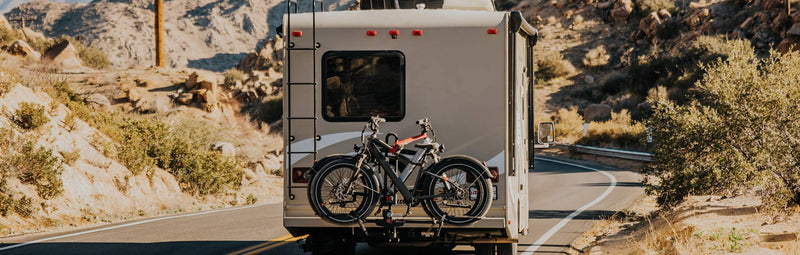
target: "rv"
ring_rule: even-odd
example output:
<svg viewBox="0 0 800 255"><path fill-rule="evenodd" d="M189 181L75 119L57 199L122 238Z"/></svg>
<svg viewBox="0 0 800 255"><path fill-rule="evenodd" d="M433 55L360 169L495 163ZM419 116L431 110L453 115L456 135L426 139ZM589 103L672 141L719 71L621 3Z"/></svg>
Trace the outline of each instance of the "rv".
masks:
<svg viewBox="0 0 800 255"><path fill-rule="evenodd" d="M497 12L490 0L398 1L375 1L363 0L359 11L317 12L295 13L296 3L288 2L281 33L285 40L283 127L285 145L284 226L294 236L308 235L305 246L315 254L347 254L353 252L355 244L452 247L456 245L473 245L480 254L516 254L516 244L528 231L528 171L533 168L533 49L538 37L537 30L527 23L519 12ZM419 135L418 119L428 118L436 130L437 141L447 147L444 155L468 155L481 161L495 176L491 183L493 201L485 216L470 224L452 225L434 221L419 207L412 207L404 225L390 228L375 223L382 217L371 212L363 224L338 224L327 221L318 216L309 204L308 183L320 161L333 155L353 155L354 145L361 145L363 126L373 116L380 116L388 121L381 124L381 132L394 132L401 138ZM414 178L408 178L407 186L412 187ZM394 237L387 237L387 231L393 231Z"/></svg>

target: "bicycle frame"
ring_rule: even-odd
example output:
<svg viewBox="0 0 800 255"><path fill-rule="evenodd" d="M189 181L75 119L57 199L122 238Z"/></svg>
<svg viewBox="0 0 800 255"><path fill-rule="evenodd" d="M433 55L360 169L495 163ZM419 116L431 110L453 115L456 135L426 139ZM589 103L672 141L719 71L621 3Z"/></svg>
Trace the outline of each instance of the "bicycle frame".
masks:
<svg viewBox="0 0 800 255"><path fill-rule="evenodd" d="M424 157L432 156L436 162L439 158L427 148L417 152L412 160L406 159L398 155L397 160L408 161L407 167L398 176L392 168L382 150L391 150L391 146L378 139L376 133L373 133L370 138L366 141L364 146L358 155L358 160L356 166L358 170L367 158L371 157L377 161L380 167L391 182L391 185L383 184L381 188L391 188L396 187L399 192L403 195L403 199L406 204L410 204L416 199L424 199L442 196L443 195L423 196L417 196L409 190L405 183L405 181L415 169L420 169L418 179L426 172L423 168ZM360 171L355 171L348 184L348 188L352 188L352 182L360 177ZM384 177L384 183L387 181ZM415 185L420 183L417 181Z"/></svg>

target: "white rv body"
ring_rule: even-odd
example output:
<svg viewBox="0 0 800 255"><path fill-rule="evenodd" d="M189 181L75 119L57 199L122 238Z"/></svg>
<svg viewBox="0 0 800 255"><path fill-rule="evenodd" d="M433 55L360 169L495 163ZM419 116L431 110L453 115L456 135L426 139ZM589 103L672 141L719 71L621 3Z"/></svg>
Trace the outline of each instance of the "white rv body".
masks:
<svg viewBox="0 0 800 255"><path fill-rule="evenodd" d="M341 52L388 52L400 55L404 63L400 116L381 125L382 137L389 132L396 132L401 139L419 134L419 127L413 123L418 119L429 118L436 131L437 141L447 147L443 155L469 155L498 170L500 181L491 183L496 189L496 197L485 217L469 225L444 225L442 230L449 234L461 236L455 243L514 242L528 231L528 172L532 165L532 122L533 56L532 49L538 34L518 13L462 10L421 10L396 9L335 12L292 14L290 22L284 17L284 34L287 47L314 48L314 40L319 43L317 51L286 51L284 71L284 132L286 148L284 164L284 226L294 235L312 234L336 229L356 233L360 232L359 224L341 225L327 222L315 214L308 201L306 183L299 183L292 171L311 167L315 161L329 155L353 153L353 144L361 144L360 132L366 121L332 121L327 117L339 103L324 105L322 98L327 91L322 84L332 82L321 75L326 67L326 58ZM402 231L427 231L432 223L408 223L398 229ZM412 209L408 220L430 220L420 206ZM384 228L368 222L365 227L371 232L378 232ZM290 79L292 83L318 84L306 86L287 84ZM372 212L368 220L381 219ZM396 211L405 210L405 205L393 207ZM286 119L302 116L318 118L300 119ZM414 185L414 175L405 184ZM316 154L288 152L308 152L316 150ZM397 36L391 36L392 31L397 31Z"/></svg>

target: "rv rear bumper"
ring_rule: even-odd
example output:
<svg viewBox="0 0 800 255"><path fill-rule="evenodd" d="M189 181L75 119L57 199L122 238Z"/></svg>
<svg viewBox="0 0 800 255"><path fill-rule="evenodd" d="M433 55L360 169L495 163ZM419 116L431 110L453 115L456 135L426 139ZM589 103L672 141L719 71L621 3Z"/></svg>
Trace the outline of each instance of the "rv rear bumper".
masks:
<svg viewBox="0 0 800 255"><path fill-rule="evenodd" d="M284 217L284 225L287 229L290 228L359 228L358 224L341 225L332 223L324 220L316 216L311 216L309 217ZM471 224L463 225L455 225L445 224L443 228L452 230L457 229L474 229L478 228L483 229L506 229L505 218L484 218ZM398 228L429 228L433 223L429 217L406 217L405 219L410 222ZM382 218L378 217L368 217L365 226L366 228L381 227L374 223L370 223Z"/></svg>

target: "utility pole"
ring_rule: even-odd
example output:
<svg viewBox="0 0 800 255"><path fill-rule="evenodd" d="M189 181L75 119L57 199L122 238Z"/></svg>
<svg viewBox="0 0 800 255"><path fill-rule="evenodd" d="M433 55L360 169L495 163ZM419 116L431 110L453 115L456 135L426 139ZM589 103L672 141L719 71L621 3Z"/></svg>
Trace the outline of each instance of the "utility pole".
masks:
<svg viewBox="0 0 800 255"><path fill-rule="evenodd" d="M164 54L163 39L164 35L163 30L163 0L155 0L155 6L154 4L155 12L155 38L156 56L155 67L164 67Z"/></svg>

